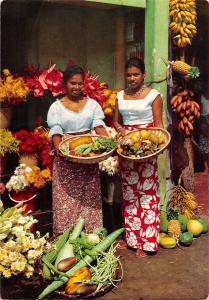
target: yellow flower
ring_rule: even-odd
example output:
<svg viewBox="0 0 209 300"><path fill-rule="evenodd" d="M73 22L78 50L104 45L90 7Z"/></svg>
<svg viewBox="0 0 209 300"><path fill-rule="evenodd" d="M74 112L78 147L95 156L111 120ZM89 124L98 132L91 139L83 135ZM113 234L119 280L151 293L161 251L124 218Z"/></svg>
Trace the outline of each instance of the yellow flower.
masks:
<svg viewBox="0 0 209 300"><path fill-rule="evenodd" d="M112 108L108 107L104 110L104 113L107 115L111 115L113 112Z"/></svg>
<svg viewBox="0 0 209 300"><path fill-rule="evenodd" d="M40 172L40 168L37 166L33 166L33 168L32 169L34 173L36 173Z"/></svg>
<svg viewBox="0 0 209 300"><path fill-rule="evenodd" d="M17 260L17 252L10 252L9 255L9 259L12 263L13 262Z"/></svg>
<svg viewBox="0 0 209 300"><path fill-rule="evenodd" d="M5 278L10 278L11 276L11 271L9 269L5 269L2 273Z"/></svg>
<svg viewBox="0 0 209 300"><path fill-rule="evenodd" d="M16 244L15 248L13 249L17 252L21 252L23 249L21 244Z"/></svg>
<svg viewBox="0 0 209 300"><path fill-rule="evenodd" d="M51 173L49 169L48 168L41 171L41 175L46 179L51 179Z"/></svg>
<svg viewBox="0 0 209 300"><path fill-rule="evenodd" d="M4 69L3 72L4 75L6 76L10 75L10 73L9 69Z"/></svg>
<svg viewBox="0 0 209 300"><path fill-rule="evenodd" d="M15 241L11 240L5 243L5 247L8 249L13 249L16 245Z"/></svg>
<svg viewBox="0 0 209 300"><path fill-rule="evenodd" d="M28 251L28 250L32 248L32 242L29 240L24 243L22 245L23 250L21 251L26 252Z"/></svg>
<svg viewBox="0 0 209 300"><path fill-rule="evenodd" d="M21 272L24 271L24 270L26 266L26 262L24 261L15 261L17 262L13 262L11 265L11 270L13 271L17 271Z"/></svg>
<svg viewBox="0 0 209 300"><path fill-rule="evenodd" d="M1 265L0 266L0 273L4 271L5 269L5 267Z"/></svg>
<svg viewBox="0 0 209 300"><path fill-rule="evenodd" d="M30 278L33 274L33 272L29 271L25 272L24 274L26 278Z"/></svg>

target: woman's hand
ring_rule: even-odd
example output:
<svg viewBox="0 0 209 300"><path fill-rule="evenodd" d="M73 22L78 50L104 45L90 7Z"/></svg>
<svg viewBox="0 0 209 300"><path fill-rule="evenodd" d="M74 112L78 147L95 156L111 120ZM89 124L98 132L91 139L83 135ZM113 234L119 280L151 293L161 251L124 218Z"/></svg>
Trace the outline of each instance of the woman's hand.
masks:
<svg viewBox="0 0 209 300"><path fill-rule="evenodd" d="M62 140L62 136L57 134L52 136L52 140L56 155L57 154L58 156L59 150L59 144L60 144Z"/></svg>
<svg viewBox="0 0 209 300"><path fill-rule="evenodd" d="M123 127L122 127L118 130L116 131L118 131L117 135L117 139L118 139L125 136L126 132L125 128Z"/></svg>

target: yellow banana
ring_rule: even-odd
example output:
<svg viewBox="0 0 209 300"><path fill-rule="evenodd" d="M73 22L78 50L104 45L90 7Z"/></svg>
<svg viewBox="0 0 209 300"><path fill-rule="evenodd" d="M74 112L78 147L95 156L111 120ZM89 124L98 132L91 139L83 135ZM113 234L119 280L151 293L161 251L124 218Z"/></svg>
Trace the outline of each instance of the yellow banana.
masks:
<svg viewBox="0 0 209 300"><path fill-rule="evenodd" d="M189 38L185 38L187 44L191 45L191 39Z"/></svg>

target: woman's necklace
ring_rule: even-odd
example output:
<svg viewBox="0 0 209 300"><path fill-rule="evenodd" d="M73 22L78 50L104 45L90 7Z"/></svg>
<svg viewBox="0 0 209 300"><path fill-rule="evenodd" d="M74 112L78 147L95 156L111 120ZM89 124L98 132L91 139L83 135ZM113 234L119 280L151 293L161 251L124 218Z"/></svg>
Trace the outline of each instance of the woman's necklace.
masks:
<svg viewBox="0 0 209 300"><path fill-rule="evenodd" d="M128 95L132 95L130 96L136 97L140 96L143 91L144 91L147 86L144 84L143 84L138 91L134 93L130 90L128 89L126 89L126 94Z"/></svg>

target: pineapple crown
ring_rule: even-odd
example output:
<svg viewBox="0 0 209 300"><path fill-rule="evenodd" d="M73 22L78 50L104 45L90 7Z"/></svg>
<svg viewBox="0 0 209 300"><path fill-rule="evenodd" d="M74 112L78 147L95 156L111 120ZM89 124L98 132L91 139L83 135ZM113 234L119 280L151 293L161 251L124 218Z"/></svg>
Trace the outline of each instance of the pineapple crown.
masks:
<svg viewBox="0 0 209 300"><path fill-rule="evenodd" d="M176 208L170 207L168 210L168 221L173 220L177 220L179 215L178 209Z"/></svg>
<svg viewBox="0 0 209 300"><path fill-rule="evenodd" d="M197 67L191 67L188 73L188 76L192 78L198 78L200 74L199 68Z"/></svg>

